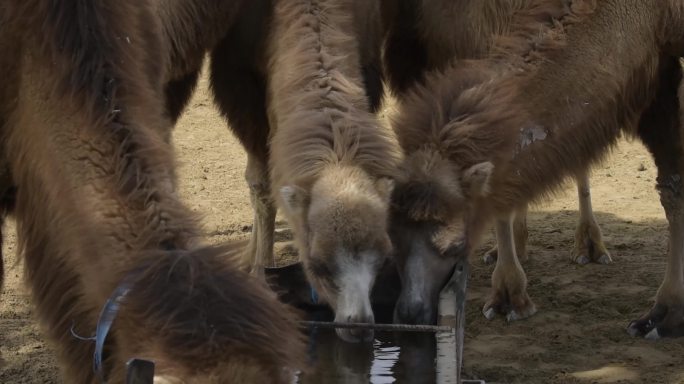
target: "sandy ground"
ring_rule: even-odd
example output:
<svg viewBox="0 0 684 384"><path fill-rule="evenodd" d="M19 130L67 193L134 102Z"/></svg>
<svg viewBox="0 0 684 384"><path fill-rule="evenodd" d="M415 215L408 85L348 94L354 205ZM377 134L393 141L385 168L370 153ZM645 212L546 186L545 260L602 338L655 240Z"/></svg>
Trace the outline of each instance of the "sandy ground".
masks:
<svg viewBox="0 0 684 384"><path fill-rule="evenodd" d="M503 383L684 383L684 340L663 340L654 342L631 338L624 330L628 322L649 308L664 272L667 236L664 215L654 188L655 169L649 155L640 144L623 141L602 166L595 168L592 178L594 208L615 263L608 266L595 265L579 266L569 262L578 207L573 185L569 183L566 192L547 204L535 208L530 214L530 260L524 265L529 279L529 291L540 312L528 320L507 324L501 317L487 322L480 311L488 291L492 267L484 265L480 258L473 260L473 275L468 306L465 354L465 372L467 376ZM206 78L174 133L180 165L180 184L183 197L193 209L203 214L210 239L216 242L249 236L252 216L246 186L243 180L245 156L237 141L230 135L215 110L206 91ZM13 223L6 227L5 262L10 266L0 304L0 383L60 383L56 362L32 317L32 310L22 282L22 266L16 262L16 249ZM279 242L277 249L282 253L290 253L288 242Z"/></svg>

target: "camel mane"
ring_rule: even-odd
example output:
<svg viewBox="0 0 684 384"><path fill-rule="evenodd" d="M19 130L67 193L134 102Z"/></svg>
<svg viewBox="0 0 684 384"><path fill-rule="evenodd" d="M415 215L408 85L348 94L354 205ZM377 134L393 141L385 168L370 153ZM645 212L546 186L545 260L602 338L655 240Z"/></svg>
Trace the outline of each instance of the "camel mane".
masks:
<svg viewBox="0 0 684 384"><path fill-rule="evenodd" d="M356 40L350 33L355 30L349 9L355 1L320 0L311 2L293 1L279 8L282 15L278 19L287 21L273 29L275 33L273 51L277 51L270 63L274 79L271 100L273 110L278 112L272 140L272 161L276 169L283 170L273 176L279 180L293 180L306 184L319 175L324 167L335 164L360 166L370 175L376 177L393 177L400 157L400 152L390 129L383 126L370 110L369 102L364 90L362 75L358 69L358 48Z"/></svg>

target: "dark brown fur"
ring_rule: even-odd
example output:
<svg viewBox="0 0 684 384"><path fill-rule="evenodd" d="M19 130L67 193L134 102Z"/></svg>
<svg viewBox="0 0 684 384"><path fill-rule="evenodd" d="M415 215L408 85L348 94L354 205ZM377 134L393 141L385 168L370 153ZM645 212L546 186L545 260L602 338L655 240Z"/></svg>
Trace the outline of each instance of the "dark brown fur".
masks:
<svg viewBox="0 0 684 384"><path fill-rule="evenodd" d="M654 336L678 336L684 334L681 316L684 306L681 270L676 268L683 255L680 244L683 215L680 180L684 167L681 155L680 126L675 85L681 80L681 69L671 54L682 54L682 5L672 1L600 0L596 12L567 31L567 38L550 40L538 50L544 55L532 57L538 64L497 75L493 79L465 90L452 80L453 71L461 71L461 63L427 81L425 87L414 94L396 125L400 136L410 137L409 161L424 161L425 155L437 151L457 172L449 176L458 182L452 196L462 192L460 199L461 212L455 212L454 220L464 220L466 241L471 251L479 242L483 228L493 218L505 218L511 211L552 193L567 176L574 175L602 157L617 140L621 132L633 133L640 118L638 133L653 152L659 168L658 186L670 227L671 242L667 273L651 312L630 326L630 333ZM487 165L490 170L485 182L472 191L467 184L469 168ZM516 56L518 43L503 45L503 53L513 48ZM476 64L477 69L486 70L491 62ZM410 141L420 132L425 139L418 142Z"/></svg>
<svg viewBox="0 0 684 384"><path fill-rule="evenodd" d="M515 24L529 23L534 28L516 27L516 34L499 37L488 60L459 60L449 69L432 74L427 80L425 87L418 87L407 97L400 114L394 123L401 144L409 157L424 153L440 157L451 164L451 169L462 170L485 161L493 161L496 172L517 179L517 172L510 173L512 168L500 169L495 165L509 163L519 149L518 138L523 127L530 125L517 109L510 107L520 99L525 100L512 90L512 84L523 81L534 72L535 67L546 60L541 54L551 55L563 45L562 36L550 29L543 33L538 32L546 19L546 29L553 28L553 20L563 8L561 1L541 1L542 7L534 6L527 12L516 15ZM571 15L563 19L566 24L576 23L576 15ZM505 201L499 207L515 208L516 204ZM490 187L493 196L501 193L493 183ZM525 191L520 195L531 196L536 194ZM430 168L424 170L424 175L429 178ZM522 187L535 188L537 184L530 184ZM545 36L542 41L536 36ZM578 163L577 168L586 166ZM463 190L466 197L468 190Z"/></svg>
<svg viewBox="0 0 684 384"><path fill-rule="evenodd" d="M88 383L96 381L90 368L94 344L75 339L68 331L73 326L80 334L93 332L98 312L111 292L131 270L144 269L119 313L107 343L106 371L112 382L122 382L124 362L133 356L159 360L160 373L175 374L190 380L286 381L279 373L281 368L299 366L302 345L293 316L264 287L237 271L227 254L236 252L220 248L198 248L198 223L173 193L174 169L171 147L166 142L170 124L165 112L164 89L167 49L154 8L149 3L99 0L65 3L34 0L8 2L0 6L0 20L11 21L0 25L0 46L15 45L14 55L0 60L6 80L1 94L2 143L16 190L16 214L20 245L36 311L59 354L67 383Z"/></svg>
<svg viewBox="0 0 684 384"><path fill-rule="evenodd" d="M426 73L446 68L451 60L458 59L476 59L485 57L491 48L494 36L504 34L518 26L511 26L513 14L528 7L532 0L504 0L478 1L458 0L454 1L434 0L383 0L384 50L384 65L389 88L400 98L413 86L424 82Z"/></svg>

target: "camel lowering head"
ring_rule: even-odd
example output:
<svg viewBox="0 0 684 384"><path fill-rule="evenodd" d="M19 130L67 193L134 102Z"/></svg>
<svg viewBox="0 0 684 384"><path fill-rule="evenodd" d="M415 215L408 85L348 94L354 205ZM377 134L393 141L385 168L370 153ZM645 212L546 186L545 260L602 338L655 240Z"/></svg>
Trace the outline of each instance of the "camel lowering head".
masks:
<svg viewBox="0 0 684 384"><path fill-rule="evenodd" d="M469 224L479 219L470 215L478 205L478 200L487 195L493 166L489 161L463 167L444 157L437 150L423 149L407 157L402 168L404 174L393 191L391 231L395 258L402 282L402 291L395 307L394 321L398 323L417 324L434 324L437 319L437 307L440 291L451 275L458 259L469 256L472 233L465 231L474 227Z"/></svg>
<svg viewBox="0 0 684 384"><path fill-rule="evenodd" d="M370 294L377 274L391 252L392 245L387 230L389 200L393 182L386 178L374 180L366 173L358 168L333 165L325 168L309 189L291 185L281 187L280 192L284 207L297 234L301 259L310 282L324 300L334 309L336 322L357 323L374 323L374 317L370 302ZM352 342L372 340L373 331L338 329L338 334L342 339Z"/></svg>

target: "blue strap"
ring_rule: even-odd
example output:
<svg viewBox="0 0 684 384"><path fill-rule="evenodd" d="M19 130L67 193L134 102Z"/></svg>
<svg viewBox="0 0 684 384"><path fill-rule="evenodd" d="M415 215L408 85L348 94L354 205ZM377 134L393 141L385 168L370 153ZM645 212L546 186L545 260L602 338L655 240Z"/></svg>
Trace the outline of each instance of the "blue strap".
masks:
<svg viewBox="0 0 684 384"><path fill-rule="evenodd" d="M312 303L314 304L318 304L318 295L316 291L313 286L310 286L310 298Z"/></svg>
<svg viewBox="0 0 684 384"><path fill-rule="evenodd" d="M93 367L94 371L102 383L106 383L103 369L102 358L104 343L119 310L121 302L129 292L131 287L130 274L129 278L125 279L113 292L106 302L100 313L96 328L96 333L94 338L95 344L95 350L93 360Z"/></svg>

